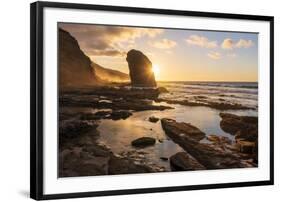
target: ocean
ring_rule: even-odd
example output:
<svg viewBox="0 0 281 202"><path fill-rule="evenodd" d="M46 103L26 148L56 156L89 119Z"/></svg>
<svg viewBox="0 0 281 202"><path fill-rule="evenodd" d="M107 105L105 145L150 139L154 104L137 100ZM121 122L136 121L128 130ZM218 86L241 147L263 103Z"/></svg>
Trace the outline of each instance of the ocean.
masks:
<svg viewBox="0 0 281 202"><path fill-rule="evenodd" d="M192 99L196 96L206 96L208 100L219 102L223 100L228 102L240 104L248 107L255 108L257 113L258 107L258 82L159 82L159 85L164 87L168 89L173 94L164 94L160 95L161 98L172 99L180 100L190 98Z"/></svg>

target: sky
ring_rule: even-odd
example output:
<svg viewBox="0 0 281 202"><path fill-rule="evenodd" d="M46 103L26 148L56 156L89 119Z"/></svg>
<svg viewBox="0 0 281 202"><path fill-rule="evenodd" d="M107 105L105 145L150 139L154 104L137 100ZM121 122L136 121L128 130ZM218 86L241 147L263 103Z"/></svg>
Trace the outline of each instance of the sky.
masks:
<svg viewBox="0 0 281 202"><path fill-rule="evenodd" d="M215 31L195 30L147 28L119 26L82 24L60 23L59 27L67 31L78 40L80 47L86 55L90 57L92 61L104 67L121 71L127 73L129 71L126 59L126 53L133 48L142 51L152 62L156 80L161 81L243 81L256 82L258 79L258 34L254 33L222 32Z"/></svg>

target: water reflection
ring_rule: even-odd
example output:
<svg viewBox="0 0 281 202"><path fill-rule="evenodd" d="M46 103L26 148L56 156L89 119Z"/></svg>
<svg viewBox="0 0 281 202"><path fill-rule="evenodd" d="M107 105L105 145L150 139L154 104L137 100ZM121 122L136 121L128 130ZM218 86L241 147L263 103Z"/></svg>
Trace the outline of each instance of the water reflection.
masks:
<svg viewBox="0 0 281 202"><path fill-rule="evenodd" d="M169 171L169 162L159 159L162 157L169 157L183 149L173 142L174 141L169 140L162 128L160 120L156 123L152 123L147 120L151 115L160 118L171 118L181 122L191 123L193 125L197 127L208 135L210 134L214 134L227 137L233 140L233 136L223 131L220 127L220 123L221 119L219 115L220 110L213 109L206 107L193 107L177 105L171 105L176 109L161 111L148 111L136 112L130 117L125 120L120 120L116 121L112 120L102 120L98 128L101 134L100 141L104 143L110 147L114 153L120 153L137 149L131 146L131 141L144 136L154 137L157 141L156 145L141 149L145 153L145 157L150 161L163 166ZM239 115L251 115L256 116L258 112L247 110L240 111L237 110L233 111L227 111Z"/></svg>

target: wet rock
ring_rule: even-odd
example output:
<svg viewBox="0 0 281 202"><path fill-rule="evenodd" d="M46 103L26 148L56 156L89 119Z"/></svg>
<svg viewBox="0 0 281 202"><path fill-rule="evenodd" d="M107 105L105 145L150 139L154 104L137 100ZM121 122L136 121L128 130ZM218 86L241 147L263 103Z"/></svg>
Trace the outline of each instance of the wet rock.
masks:
<svg viewBox="0 0 281 202"><path fill-rule="evenodd" d="M96 157L94 156L90 158L83 160L84 159L79 159L76 166L73 166L73 171L77 173L79 177L80 176L87 176L100 175L104 175L108 173L108 162L109 158L107 157Z"/></svg>
<svg viewBox="0 0 281 202"><path fill-rule="evenodd" d="M216 135L209 135L205 138L208 140L212 142L219 142L220 141L220 137Z"/></svg>
<svg viewBox="0 0 281 202"><path fill-rule="evenodd" d="M64 150L60 152L59 159L59 177L83 176L104 175L108 173L108 165L109 157L108 155L104 156L95 156L86 151L81 147L72 147L74 148Z"/></svg>
<svg viewBox="0 0 281 202"><path fill-rule="evenodd" d="M245 154L249 154L253 155L253 159L254 159L256 163L258 160L258 149L256 148L258 145L258 117L242 116L226 113L220 113L220 115L222 119L220 123L221 128L225 131L233 135L235 135L236 142L240 152Z"/></svg>
<svg viewBox="0 0 281 202"><path fill-rule="evenodd" d="M149 137L143 137L133 140L131 144L136 147L145 147L150 146L155 144L156 140L155 138Z"/></svg>
<svg viewBox="0 0 281 202"><path fill-rule="evenodd" d="M154 105L151 99L155 99L159 93L152 89L150 90L133 90L135 91L127 90L114 90L105 88L102 92L98 89L93 90L89 90L83 93L79 92L69 92L65 94L62 93L60 96L59 101L60 106L69 107L89 107L97 109L101 109L124 110L133 110L137 111L152 110L159 110L174 109L170 106L158 105ZM110 102L100 102L98 97L94 94L98 94L100 93L106 94ZM97 118L94 115L93 118Z"/></svg>
<svg viewBox="0 0 281 202"><path fill-rule="evenodd" d="M156 172L160 169L156 166L151 166L143 164L142 161L138 162L135 162L129 158L118 155L113 154L110 150L101 145L98 145L95 141L90 145L83 145L79 147L75 146L67 149L62 150L59 155L59 176L62 177L85 176L110 175L117 174L143 173ZM139 158L144 158L144 156L138 155Z"/></svg>
<svg viewBox="0 0 281 202"><path fill-rule="evenodd" d="M202 170L207 169L197 161L195 159L185 152L179 152L170 157L170 161L171 169L174 171L183 171L198 170Z"/></svg>
<svg viewBox="0 0 281 202"><path fill-rule="evenodd" d="M159 93L169 93L169 91L164 87L158 87L157 89Z"/></svg>
<svg viewBox="0 0 281 202"><path fill-rule="evenodd" d="M206 139L216 144L230 144L233 142L228 138L223 136L219 136L211 134L212 135L209 135L205 138L208 138Z"/></svg>
<svg viewBox="0 0 281 202"><path fill-rule="evenodd" d="M207 140L214 142L219 142L220 141L220 137L216 135L209 135L205 138L207 138Z"/></svg>
<svg viewBox="0 0 281 202"><path fill-rule="evenodd" d="M255 149L256 144L254 143L256 142L252 142L243 140L237 140L237 145L239 146L240 152L249 154L253 154Z"/></svg>
<svg viewBox="0 0 281 202"><path fill-rule="evenodd" d="M92 144L86 147L83 147L83 151L87 152L91 155L99 157L103 157L110 156L112 153L109 149L103 146L95 144Z"/></svg>
<svg viewBox="0 0 281 202"><path fill-rule="evenodd" d="M59 115L59 121L63 121L71 119L77 116L78 114L74 112L61 112L60 110Z"/></svg>
<svg viewBox="0 0 281 202"><path fill-rule="evenodd" d="M124 110L116 110L112 112L110 116L111 119L116 120L122 119L126 119L132 115L132 113L128 111Z"/></svg>
<svg viewBox="0 0 281 202"><path fill-rule="evenodd" d="M136 164L132 161L128 159L124 158L117 157L115 156L111 156L109 163L108 174L125 174L142 173L146 173L153 172L153 171L150 167L143 165L138 165Z"/></svg>
<svg viewBox="0 0 281 202"><path fill-rule="evenodd" d="M235 139L237 140L242 139L250 141L254 141L253 142L257 140L258 138L258 128L257 126L255 127L250 127L246 129L242 129L235 133Z"/></svg>
<svg viewBox="0 0 281 202"><path fill-rule="evenodd" d="M94 114L96 117L99 117L99 119L110 117L111 113L111 111L105 111L101 110L103 111L99 111Z"/></svg>
<svg viewBox="0 0 281 202"><path fill-rule="evenodd" d="M160 159L164 161L168 161L170 159L167 157L160 157Z"/></svg>
<svg viewBox="0 0 281 202"><path fill-rule="evenodd" d="M159 118L152 116L150 118L149 116L149 121L155 123L159 121Z"/></svg>
<svg viewBox="0 0 281 202"><path fill-rule="evenodd" d="M67 139L67 140L64 141L71 142L72 142L73 145L78 145L83 147L87 147L92 145L99 137L100 136L100 132L96 129L95 130L91 130L91 131L88 136L88 133L84 134L81 135L76 138L71 140L71 141Z"/></svg>
<svg viewBox="0 0 281 202"><path fill-rule="evenodd" d="M132 49L127 53L127 57L126 59L128 63L129 69L129 73L131 81L132 86L139 87L156 87L156 83L153 71L152 70L152 64L148 57L146 56L140 51Z"/></svg>
<svg viewBox="0 0 281 202"><path fill-rule="evenodd" d="M235 103L223 102L219 102L207 101L204 105L211 108L222 110L237 110L250 109L254 109L254 108L246 106L240 105L242 104Z"/></svg>
<svg viewBox="0 0 281 202"><path fill-rule="evenodd" d="M236 156L231 153L216 148L208 144L198 142L206 135L197 128L193 126L194 130L190 130L196 132L194 133L200 135L189 135L193 133L187 133L185 134L181 132L183 130L179 130L177 126L179 125L185 125L187 124L179 123L170 119L162 119L161 121L163 129L166 133L173 141L179 145L189 154L197 160L197 161L208 169L236 168L244 167L244 166L240 159ZM188 124L189 129L190 124Z"/></svg>
<svg viewBox="0 0 281 202"><path fill-rule="evenodd" d="M69 149L66 149L62 150L59 154L59 158L64 159L66 159L69 155L70 157L70 155L72 152L73 151Z"/></svg>
<svg viewBox="0 0 281 202"><path fill-rule="evenodd" d="M239 151L239 149L235 142L234 142L230 139L228 137L215 135L211 134L212 135L208 135L206 138L210 143L208 144L217 150L219 150L223 152L229 152L235 154L237 154Z"/></svg>
<svg viewBox="0 0 281 202"><path fill-rule="evenodd" d="M118 120L122 119L126 119L132 115L133 114L129 111L125 110L116 110L112 111L99 111L95 113L83 113L80 115L80 119L83 120L92 120L107 119Z"/></svg>
<svg viewBox="0 0 281 202"><path fill-rule="evenodd" d="M60 127L61 131L60 135L59 148L59 177L89 176L105 175L112 174L144 173L151 172L157 172L163 169L158 166L144 163L145 156L141 152L137 153L136 152L135 161L126 156L122 157L119 155L115 154L104 144L97 141L99 132L96 127L89 129L91 130L90 134L84 131L88 131L88 125L84 125L86 123L92 125L89 123L96 123L92 121L70 120L68 122L64 122L63 127ZM72 132L72 128L76 133L67 133L69 129ZM69 137L69 134L74 135Z"/></svg>
<svg viewBox="0 0 281 202"><path fill-rule="evenodd" d="M205 96L197 95L199 96L195 96L192 98L197 99L209 99L207 98L209 97Z"/></svg>
<svg viewBox="0 0 281 202"><path fill-rule="evenodd" d="M240 104L236 103L222 102L217 102L200 99L200 102L199 100L195 101L185 100L175 100L160 98L155 99L156 102L165 102L169 104L178 104L186 106L199 106L208 107L221 110L234 110L251 109L255 109L255 108L244 106Z"/></svg>
<svg viewBox="0 0 281 202"><path fill-rule="evenodd" d="M59 130L60 137L65 138L73 138L78 136L91 130L92 129L97 128L98 124L96 122L92 121L73 120L63 120L65 121L61 121L59 125L60 125Z"/></svg>
<svg viewBox="0 0 281 202"><path fill-rule="evenodd" d="M200 130L196 127L188 123L182 122L176 122L176 121L171 119L163 118L161 121L162 127L167 134L169 134L169 138L171 136L178 136L183 137L187 136L197 141L199 141L205 137L205 133Z"/></svg>
<svg viewBox="0 0 281 202"><path fill-rule="evenodd" d="M60 93L65 96L63 96L63 98L67 98L66 94L67 95L71 95L84 96L91 99L91 98L104 99L109 99L118 98L118 99L122 98L127 99L127 98L136 99L154 99L158 97L160 93L158 89L152 88L133 88L127 87L107 86L94 86L96 87L86 88L80 88L69 90L65 90Z"/></svg>
<svg viewBox="0 0 281 202"><path fill-rule="evenodd" d="M98 116L93 113L83 113L80 115L80 119L83 120L96 120L100 119L100 116Z"/></svg>
<svg viewBox="0 0 281 202"><path fill-rule="evenodd" d="M111 111L106 110L108 111L104 110L105 111L102 110L97 112L94 114L94 115L102 117L104 117L108 115L110 115Z"/></svg>
<svg viewBox="0 0 281 202"><path fill-rule="evenodd" d="M240 116L228 113L220 113L220 115L222 119L220 123L221 128L226 132L227 132L233 135L240 131L241 133L239 138L244 138L245 135L251 133L251 135L256 135L257 137L257 132L258 118L256 117L244 116Z"/></svg>

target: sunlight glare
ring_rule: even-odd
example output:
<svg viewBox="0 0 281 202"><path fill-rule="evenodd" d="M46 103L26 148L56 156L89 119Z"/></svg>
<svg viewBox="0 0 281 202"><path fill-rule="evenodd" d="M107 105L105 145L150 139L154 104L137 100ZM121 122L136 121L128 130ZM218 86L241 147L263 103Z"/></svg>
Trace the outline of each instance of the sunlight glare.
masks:
<svg viewBox="0 0 281 202"><path fill-rule="evenodd" d="M156 64L154 64L152 68L152 70L156 78L158 78L160 73L160 69L158 65Z"/></svg>

